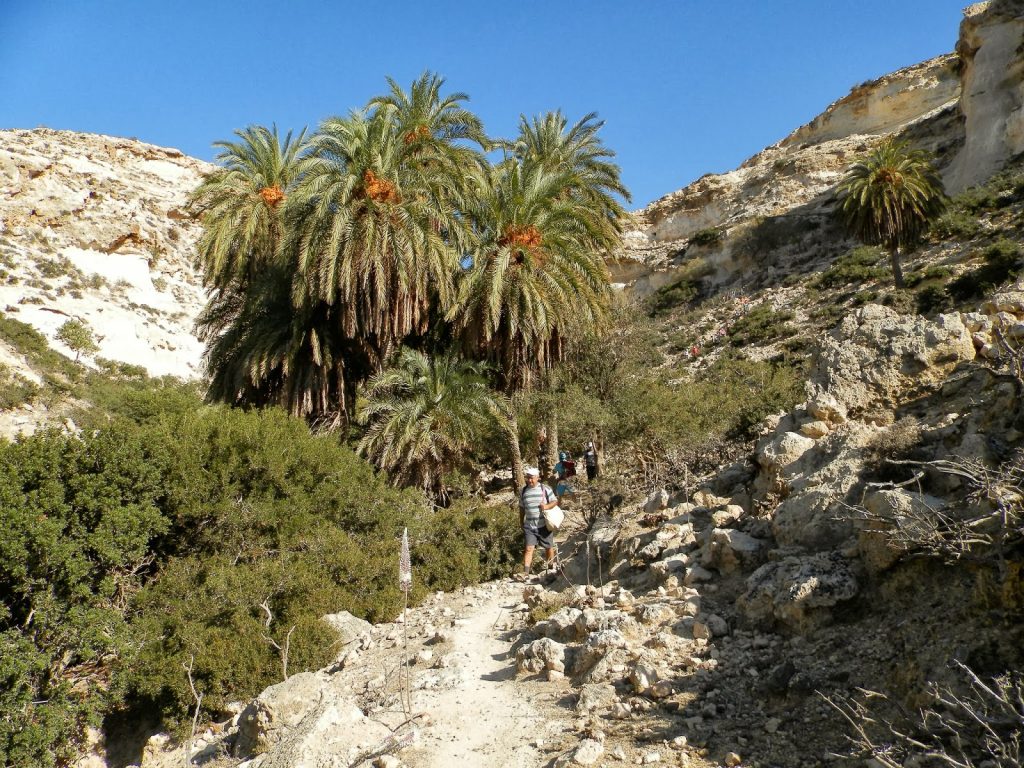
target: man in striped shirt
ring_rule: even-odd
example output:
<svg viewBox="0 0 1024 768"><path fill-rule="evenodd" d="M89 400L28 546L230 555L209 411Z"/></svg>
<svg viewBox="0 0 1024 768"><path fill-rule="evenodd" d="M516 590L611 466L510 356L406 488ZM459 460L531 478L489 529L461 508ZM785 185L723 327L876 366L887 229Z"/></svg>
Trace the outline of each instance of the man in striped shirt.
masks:
<svg viewBox="0 0 1024 768"><path fill-rule="evenodd" d="M526 471L526 485L523 489L520 498L520 512L525 538L524 567L524 577L530 574L534 551L537 545L545 547L546 565L553 568L555 563L555 554L553 532L547 528L543 515L543 510L556 506L558 500L551 488L540 482L539 469L529 467Z"/></svg>

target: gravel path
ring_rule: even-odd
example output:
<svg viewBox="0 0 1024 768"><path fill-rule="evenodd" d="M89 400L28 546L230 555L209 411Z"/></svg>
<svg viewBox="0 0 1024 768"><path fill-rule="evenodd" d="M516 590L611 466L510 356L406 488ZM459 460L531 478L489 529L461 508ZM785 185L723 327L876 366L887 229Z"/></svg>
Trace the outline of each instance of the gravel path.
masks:
<svg viewBox="0 0 1024 768"><path fill-rule="evenodd" d="M512 633L505 628L520 600L522 585L499 581L456 621L451 652L459 671L452 684L441 688L413 691L413 709L429 714L430 722L422 731L419 745L401 755L403 762L414 768L436 768L456 766L503 766L507 768L531 768L548 764L551 757L541 748L552 730L560 731L568 712L553 705L558 694L550 685L516 677Z"/></svg>

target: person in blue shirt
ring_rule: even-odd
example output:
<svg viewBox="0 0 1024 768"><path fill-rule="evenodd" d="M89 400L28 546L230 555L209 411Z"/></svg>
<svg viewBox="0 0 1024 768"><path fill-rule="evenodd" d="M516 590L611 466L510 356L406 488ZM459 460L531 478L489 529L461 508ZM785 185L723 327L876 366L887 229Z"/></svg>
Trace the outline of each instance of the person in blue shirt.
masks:
<svg viewBox="0 0 1024 768"><path fill-rule="evenodd" d="M555 488L555 493L561 503L563 496L575 494L571 479L576 476L576 469L575 462L567 452L563 451L559 453L559 461L554 467L557 480Z"/></svg>

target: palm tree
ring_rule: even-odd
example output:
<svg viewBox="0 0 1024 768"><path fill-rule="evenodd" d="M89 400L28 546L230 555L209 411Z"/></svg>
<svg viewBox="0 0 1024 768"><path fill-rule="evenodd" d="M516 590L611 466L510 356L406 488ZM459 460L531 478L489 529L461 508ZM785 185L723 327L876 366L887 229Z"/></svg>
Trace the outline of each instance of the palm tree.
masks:
<svg viewBox="0 0 1024 768"><path fill-rule="evenodd" d="M335 307L345 337L363 339L373 352L377 368L408 336L426 332L434 303L446 310L455 298L455 278L462 252L470 242L470 230L461 212L467 205L461 171L445 164L419 162L388 108L325 120L313 141L311 162L289 210L294 217L290 247L311 296Z"/></svg>
<svg viewBox="0 0 1024 768"><path fill-rule="evenodd" d="M504 426L509 407L506 399L488 388L482 364L446 355L431 358L416 350L401 348L394 364L369 379L365 394L366 400L359 410L359 419L369 426L357 449L389 476L395 484L407 483L416 484L431 492L443 503L447 498L444 477L496 422Z"/></svg>
<svg viewBox="0 0 1024 768"><path fill-rule="evenodd" d="M840 187L842 195L840 213L848 229L864 242L883 245L889 250L895 284L899 289L905 286L900 260L900 250L915 246L931 221L945 208L946 198L940 177L931 163L931 156L922 150L911 149L906 143L890 138L878 146L869 156L850 167Z"/></svg>
<svg viewBox="0 0 1024 768"><path fill-rule="evenodd" d="M457 300L448 314L471 351L495 363L502 388L509 392L525 387L562 356L562 338L578 326L600 325L610 292L608 273L602 258L593 248L593 212L573 196L563 195L571 175L513 162L504 163L491 173L472 216L479 238L469 270L463 275Z"/></svg>
<svg viewBox="0 0 1024 768"><path fill-rule="evenodd" d="M339 423L354 407L354 384L367 376L366 349L356 340L343 338L333 308L311 299L281 250L287 236L291 198L309 162L305 130L293 139L291 131L281 140L276 127L252 126L236 133L240 140L216 142L223 150L218 157L223 166L207 174L189 201L200 213L203 230L198 245L198 261L211 297L197 321L198 336L206 342L205 363L210 382L207 397L235 404L280 405L294 415Z"/></svg>
<svg viewBox="0 0 1024 768"><path fill-rule="evenodd" d="M564 193L573 195L591 209L601 226L596 231L595 247L610 252L619 246L625 212L618 198L629 202L632 198L621 180L619 166L611 160L616 154L604 146L597 133L604 125L593 112L586 115L570 127L567 118L558 110L529 120L523 115L520 119L520 133L516 140L505 144L521 162L528 166L536 164L551 172L565 172L571 176Z"/></svg>
<svg viewBox="0 0 1024 768"><path fill-rule="evenodd" d="M190 198L190 206L199 212L203 228L197 247L197 261L202 270L205 285L222 291L233 280L246 281L276 257L284 235L284 203L301 177L307 145L304 129L294 140L290 132L281 140L276 127L251 126L235 133L239 141L218 141L213 144L223 150L216 156L222 166L207 174Z"/></svg>
<svg viewBox="0 0 1024 768"><path fill-rule="evenodd" d="M485 135L481 120L462 104L470 99L467 94L460 92L442 96L441 91L445 81L436 74L426 72L413 82L407 94L391 77L387 78L390 93L370 100L368 107L369 111L386 113L394 124L396 131L409 151L409 156L422 164L439 163L460 166L481 164L483 157L472 145L487 148L491 144Z"/></svg>
<svg viewBox="0 0 1024 768"><path fill-rule="evenodd" d="M204 359L209 379L208 398L238 405L278 405L294 415L330 428L343 425L354 410L356 385L370 374L370 353L360 341L342 336L335 309L324 302L303 299L296 306L292 295L303 296L301 287L293 284L302 280L289 266L275 263L253 277L245 290L226 290L214 295L196 322L200 339L207 343Z"/></svg>

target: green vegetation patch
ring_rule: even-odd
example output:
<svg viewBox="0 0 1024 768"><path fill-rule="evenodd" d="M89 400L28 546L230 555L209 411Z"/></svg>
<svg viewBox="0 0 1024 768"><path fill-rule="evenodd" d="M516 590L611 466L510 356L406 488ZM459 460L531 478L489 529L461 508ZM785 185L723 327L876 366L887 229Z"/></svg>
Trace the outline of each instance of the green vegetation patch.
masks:
<svg viewBox="0 0 1024 768"><path fill-rule="evenodd" d="M789 323L794 317L794 312L787 310L776 310L767 302L752 309L733 323L729 330L729 339L731 344L736 347L746 346L750 344L763 344L790 337L796 333L796 328Z"/></svg>
<svg viewBox="0 0 1024 768"><path fill-rule="evenodd" d="M182 664L194 659L194 676L209 714L218 714L227 702L249 697L283 677L282 658L267 638L282 644L291 631L289 673L324 666L338 650L322 615L344 610L372 620L392 619L403 603L395 574L402 528L408 527L412 544L415 598L510 572L518 543L516 517L509 508L483 508L467 502L436 512L418 492L396 490L332 435L314 436L303 422L274 409L254 413L203 404L192 388L161 381L107 381L107 393L115 409L82 417L81 437L47 432L0 445L0 612L0 764L56 766L71 756L85 723L97 724L113 712L126 719L159 712L171 725L185 722L192 699Z"/></svg>
<svg viewBox="0 0 1024 768"><path fill-rule="evenodd" d="M713 271L713 267L703 258L692 260L679 270L677 279L670 284L659 288L652 296L649 301L649 313L653 316L664 314L678 307L690 305L700 300L706 294L706 285L705 280Z"/></svg>
<svg viewBox="0 0 1024 768"><path fill-rule="evenodd" d="M886 255L883 249L877 246L859 246L840 257L822 273L810 281L811 288L826 289L836 288L870 281L891 280L892 275L890 266L878 264Z"/></svg>
<svg viewBox="0 0 1024 768"><path fill-rule="evenodd" d="M985 249L981 254L984 264L950 281L947 287L948 292L955 302L961 303L981 298L994 289L1012 280L1020 273L1022 265L1022 250L1020 244L1010 240L1002 238Z"/></svg>

